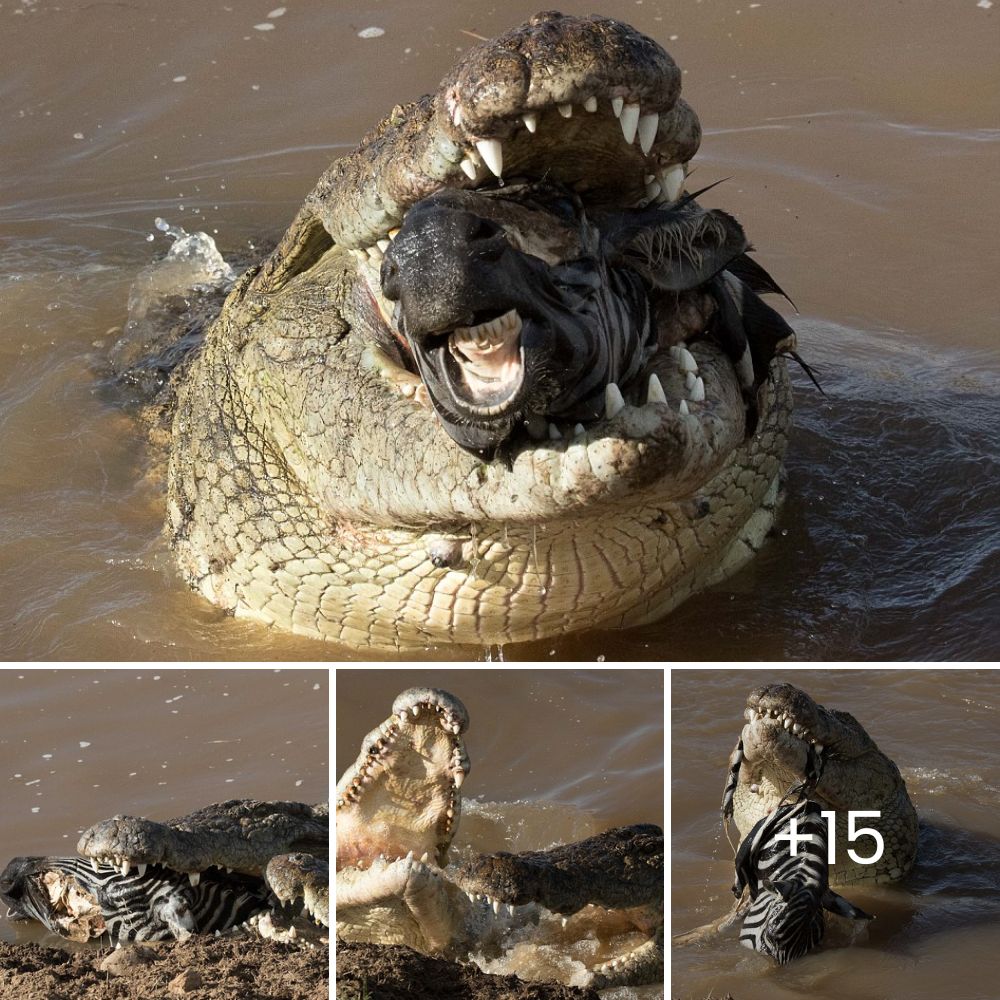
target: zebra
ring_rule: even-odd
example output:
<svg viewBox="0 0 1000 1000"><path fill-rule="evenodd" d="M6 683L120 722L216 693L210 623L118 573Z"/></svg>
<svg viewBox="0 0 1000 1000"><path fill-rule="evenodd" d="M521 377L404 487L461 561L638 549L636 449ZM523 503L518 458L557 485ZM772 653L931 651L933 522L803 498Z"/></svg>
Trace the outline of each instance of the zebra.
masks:
<svg viewBox="0 0 1000 1000"><path fill-rule="evenodd" d="M193 933L222 933L269 909L270 893L261 878L215 869L204 870L198 878L157 865L141 866L123 874L118 867L77 857L21 857L13 859L0 875L0 900L7 904L9 918L38 920L54 933L80 941L107 935L111 943L174 939L184 940Z"/></svg>
<svg viewBox="0 0 1000 1000"><path fill-rule="evenodd" d="M758 822L741 843L735 860L736 876L733 892L738 900L748 890L750 901L740 933L740 943L783 964L802 956L819 944L825 932L823 908L852 919L871 920L871 916L831 890L828 884L828 848L827 825L819 804L807 798L806 793L811 783L807 781L789 791L788 796L798 794L798 801L784 804ZM791 841L787 839L794 820L797 834L810 836L809 842L799 841L795 856L791 855Z"/></svg>

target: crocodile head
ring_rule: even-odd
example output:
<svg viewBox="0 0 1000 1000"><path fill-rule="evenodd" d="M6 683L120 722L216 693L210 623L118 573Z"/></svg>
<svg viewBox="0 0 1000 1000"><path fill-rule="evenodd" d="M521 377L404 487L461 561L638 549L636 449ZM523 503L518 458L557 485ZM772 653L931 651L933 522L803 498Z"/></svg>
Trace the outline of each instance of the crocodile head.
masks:
<svg viewBox="0 0 1000 1000"><path fill-rule="evenodd" d="M697 116L680 97L680 70L657 43L615 19L548 14L470 50L433 93L396 109L323 175L271 257L235 289L179 394L170 477L170 530L184 573L206 596L234 612L360 646L404 647L441 637L480 643L524 639L594 624L629 624L657 618L697 589L733 571L757 547L771 522L791 405L782 353L795 343L791 328L755 294L779 289L746 254L750 245L739 224L723 211L702 209L685 189L686 167L701 141ZM604 538L611 521L621 526L621 537Z"/></svg>
<svg viewBox="0 0 1000 1000"><path fill-rule="evenodd" d="M836 815L836 863L830 870L831 882L842 884L866 881L892 881L900 878L913 866L917 845L917 817L896 764L880 750L859 722L849 713L827 709L790 684L772 684L756 688L748 696L741 739L742 751L733 801L735 822L744 838L758 821L774 810L790 787L806 780L811 755L822 760L820 779L810 796ZM855 828L870 827L880 833L885 844L881 858L874 864L860 864L849 857L848 847L864 858L876 853L873 839L848 840L851 811L872 810L879 815L856 818Z"/></svg>

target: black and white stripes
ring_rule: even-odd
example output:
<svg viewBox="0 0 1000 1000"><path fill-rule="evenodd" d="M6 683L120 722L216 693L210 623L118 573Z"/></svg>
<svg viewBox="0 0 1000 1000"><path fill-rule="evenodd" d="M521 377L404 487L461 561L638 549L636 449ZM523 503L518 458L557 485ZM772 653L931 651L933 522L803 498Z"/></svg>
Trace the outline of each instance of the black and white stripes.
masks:
<svg viewBox="0 0 1000 1000"><path fill-rule="evenodd" d="M50 931L72 938L79 930L79 915L87 906L87 897L99 908L104 930L112 941L147 941L186 937L193 933L209 933L227 931L268 908L269 893L261 879L212 869L202 873L197 885L192 885L188 875L158 866L149 866L143 873L138 868L124 876L115 866L103 864L93 865L89 860L75 857L14 858L0 877L0 894L15 915L40 920ZM87 922L91 937L99 934L102 922L91 917Z"/></svg>
<svg viewBox="0 0 1000 1000"><path fill-rule="evenodd" d="M804 955L820 943L825 931L823 908L854 919L872 918L828 888L828 833L826 820L818 804L802 796L798 801L783 805L757 823L741 844L736 859L736 881L732 890L739 899L747 889L751 902L744 918L739 940L744 946L767 955L782 965ZM792 842L797 844L796 854L792 855ZM789 838L792 833L798 834L795 842Z"/></svg>

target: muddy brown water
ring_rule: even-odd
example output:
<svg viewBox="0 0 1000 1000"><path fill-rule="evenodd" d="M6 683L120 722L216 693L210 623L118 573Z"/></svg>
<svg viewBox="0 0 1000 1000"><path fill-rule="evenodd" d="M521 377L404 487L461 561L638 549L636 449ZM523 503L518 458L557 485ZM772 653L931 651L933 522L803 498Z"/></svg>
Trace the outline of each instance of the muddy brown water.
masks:
<svg viewBox="0 0 1000 1000"><path fill-rule="evenodd" d="M719 813L728 757L739 736L746 696L753 687L780 680L795 684L827 707L851 712L900 769L922 822L917 866L899 886L865 890L845 889L844 894L875 916L867 936L851 947L825 949L782 968L740 946L731 934L672 951L671 996L684 1000L731 994L739 1000L842 1000L987 1000L996 996L1000 965L996 945L1000 914L1000 822L996 808L1000 792L1000 673L996 670L777 670L673 671L671 677L671 821L672 933L686 932L724 915L732 904L733 853L722 831Z"/></svg>
<svg viewBox="0 0 1000 1000"><path fill-rule="evenodd" d="M24 670L0 669L0 783L3 805L0 827L0 867L18 855L74 855L78 837L88 826L117 814L143 815L162 821L229 798L283 799L310 802L326 801L329 793L328 750L328 696L330 680L327 670L169 670L165 669L65 670ZM36 924L7 922L4 907L0 911L0 939L10 941L42 940L52 945L61 940L43 933Z"/></svg>
<svg viewBox="0 0 1000 1000"><path fill-rule="evenodd" d="M662 41L685 70L684 90L707 130L692 184L730 178L704 199L741 217L764 262L799 305L800 352L818 371L828 395L822 398L798 375L798 415L789 464L789 497L778 533L755 566L657 626L489 651L495 657L721 658L832 657L980 658L995 655L1000 604L997 495L1000 377L996 174L1000 89L998 10L973 3L746 2L645 2L605 8ZM161 533L161 489L143 478L146 451L120 396L101 383L133 278L168 242L152 228L155 218L213 235L230 257L281 233L322 170L395 104L433 88L475 35L494 35L535 12L535 2L382 4L139 2L127 4L11 0L0 5L0 482L0 655L13 659L338 658L350 653L227 618L185 588L174 572ZM429 656L483 656L479 650L434 649ZM563 9L587 14L590 0Z"/></svg>
<svg viewBox="0 0 1000 1000"><path fill-rule="evenodd" d="M444 688L464 701L471 721L465 737L472 768L463 786L463 814L452 852L458 857L468 851L535 850L589 836L614 826L645 822L663 824L664 789L663 674L662 670L522 670L432 668L420 670L338 670L335 680L337 778L357 758L363 736L388 717L395 695L412 686ZM582 971L579 959L594 965L594 956L584 952L572 957L532 945L530 938L514 953L501 958L488 970L553 979ZM646 986L608 995L616 1000L656 1000L663 997L662 986Z"/></svg>

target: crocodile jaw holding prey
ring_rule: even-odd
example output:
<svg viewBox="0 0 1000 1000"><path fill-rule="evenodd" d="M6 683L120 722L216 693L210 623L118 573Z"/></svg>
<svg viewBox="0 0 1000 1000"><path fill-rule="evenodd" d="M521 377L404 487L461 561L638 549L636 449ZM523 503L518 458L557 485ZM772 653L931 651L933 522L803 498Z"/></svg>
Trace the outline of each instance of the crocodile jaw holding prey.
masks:
<svg viewBox="0 0 1000 1000"><path fill-rule="evenodd" d="M510 930L538 920L539 905L589 934L600 934L603 923L640 931L647 939L632 951L596 965L588 974L592 986L653 982L662 979L663 834L659 826L643 825L614 829L583 841L545 851L477 856L446 871L447 856L460 816L461 790L470 766L462 735L469 724L463 703L446 691L416 687L395 698L391 716L363 739L361 754L337 786L337 934L343 939L384 944L405 944L425 954L461 959L496 948Z"/></svg>
<svg viewBox="0 0 1000 1000"><path fill-rule="evenodd" d="M16 919L35 919L63 937L82 942L108 935L112 941L184 938L193 933L220 932L249 921L265 936L284 941L297 940L300 927L315 938L313 923L329 926L329 830L328 805L231 799L163 823L140 817L117 816L92 826L79 838L77 858L31 857L14 858L0 875L0 896Z"/></svg>
<svg viewBox="0 0 1000 1000"><path fill-rule="evenodd" d="M866 882L890 882L902 878L914 864L917 847L917 816L898 768L876 745L853 715L820 706L804 692L788 684L772 684L754 689L748 697L741 739L730 762L736 781L732 797L733 815L741 836L745 838L756 823L776 807L789 788L805 780L809 747L824 758L821 778L809 797L836 814L836 864L830 868L830 883L844 885ZM856 845L848 839L849 811L877 810L880 816L857 818L856 827L870 827L880 832L885 843L881 860L867 866L853 861L846 851L851 845L860 856L871 856L874 847L871 836L859 839Z"/></svg>
<svg viewBox="0 0 1000 1000"><path fill-rule="evenodd" d="M272 256L238 283L193 362L179 370L169 478L168 529L183 576L205 597L233 613L356 647L411 648L441 641L484 643L524 640L600 625L614 628L658 619L691 594L735 571L762 542L773 520L792 401L782 353L795 347L793 331L755 294L779 289L746 254L749 244L736 220L683 194L686 165L699 146L697 115L679 97L681 72L661 46L619 21L547 13L467 53L434 94L397 108L321 178Z"/></svg>

